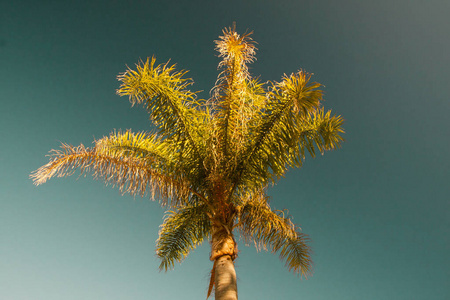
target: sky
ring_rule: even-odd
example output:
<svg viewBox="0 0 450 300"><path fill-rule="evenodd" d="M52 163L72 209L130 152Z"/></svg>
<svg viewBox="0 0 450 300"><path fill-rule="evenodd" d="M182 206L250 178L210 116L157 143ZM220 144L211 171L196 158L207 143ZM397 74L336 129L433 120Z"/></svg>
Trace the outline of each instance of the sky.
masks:
<svg viewBox="0 0 450 300"><path fill-rule="evenodd" d="M253 38L258 42L257 61L250 66L250 72L264 80L280 80L282 76L301 69L314 74L313 79L325 85L325 107L345 117L345 141L341 149L306 161L301 169L291 170L269 191L272 208L287 208L293 219L311 239L315 274L306 280L290 273L276 254L261 252L240 242L236 266L239 299L368 299L450 299L450 159L448 155L450 130L450 64L450 1L381 0L253 1L27 1L15 0L0 3L0 300L205 299L211 267L208 243L200 246L172 271L159 273L154 244L165 212L157 202L126 195L89 177L56 178L39 187L34 186L29 178L30 173L48 161L46 154L62 143L90 146L92 141L107 135L115 129L150 130L151 125L143 107L132 107L126 98L114 94L119 85L116 76L137 62L153 55L162 63L170 59L181 69L188 70L203 98L207 98L217 76L218 59L213 42L234 21L239 32L254 31Z"/></svg>

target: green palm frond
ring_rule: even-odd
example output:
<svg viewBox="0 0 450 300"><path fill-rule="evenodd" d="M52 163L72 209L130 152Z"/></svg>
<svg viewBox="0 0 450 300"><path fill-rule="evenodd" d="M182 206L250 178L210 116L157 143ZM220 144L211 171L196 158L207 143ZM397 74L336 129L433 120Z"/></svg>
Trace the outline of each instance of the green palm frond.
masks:
<svg viewBox="0 0 450 300"><path fill-rule="evenodd" d="M193 82L191 79L183 78L187 71L175 71L175 65L163 64L155 65L156 60L154 57L144 62L142 61L136 65L136 70L129 69L124 73L118 76L118 80L122 82L120 87L116 92L121 96L129 96L130 102L134 105L144 103L152 121L159 129L159 134L164 138L170 138L182 144L186 151L195 151L196 155L200 155L204 156L204 142L207 131L204 127L208 119L208 114L200 109L201 102L197 100L196 94L187 89Z"/></svg>
<svg viewBox="0 0 450 300"><path fill-rule="evenodd" d="M325 112L323 108L322 108L306 115L302 120L300 133L299 137L300 155L304 160L305 154L305 148L313 158L315 155L315 148L317 148L322 155L325 150L333 150L340 147L343 140L341 134L345 132L342 127L343 122L343 118L340 116L331 115L331 111ZM301 160L297 163L301 164Z"/></svg>
<svg viewBox="0 0 450 300"><path fill-rule="evenodd" d="M172 205L187 201L187 199L199 196L189 187L189 183L171 174L165 174L163 170L151 165L154 160L144 158L126 157L118 153L105 153L104 148L100 147L88 148L83 145L76 147L65 144L61 144L61 150L52 150L49 163L41 167L34 172L31 177L36 185L42 184L52 177L62 177L69 176L75 173L78 168L82 174L91 173L95 179L103 180L106 183L119 188L122 193L144 196L148 191L153 199L158 198L163 205L168 204Z"/></svg>
<svg viewBox="0 0 450 300"><path fill-rule="evenodd" d="M312 274L311 248L307 245L308 239L307 235L300 233L299 228L294 225L288 216L286 217L284 212L271 210L267 202L267 196L262 192L249 199L239 208L239 221L237 227L246 243L253 242L258 250L262 249L266 250L270 248L273 253L279 252L280 259L286 261L286 265L289 270L306 277Z"/></svg>
<svg viewBox="0 0 450 300"><path fill-rule="evenodd" d="M151 134L144 132L133 133L129 130L125 131L114 131L108 136L96 141L96 148L98 153L102 153L106 155L110 155L128 157L132 157L137 159L142 158L146 159L148 164L155 165L162 165L169 166L173 165L171 154L173 154L171 150L171 145L169 145L155 134Z"/></svg>
<svg viewBox="0 0 450 300"><path fill-rule="evenodd" d="M254 131L258 124L259 119L257 118L266 103L266 93L264 89L264 84L255 79L252 79L244 83L246 85L242 87L242 94L240 97L240 101L235 103L232 108L233 113L230 114L229 119L229 142L232 152L232 157L237 159L244 150L248 140L253 138Z"/></svg>
<svg viewBox="0 0 450 300"><path fill-rule="evenodd" d="M160 230L158 239L156 243L156 251L157 255L161 260L160 269L166 270L173 268L176 261L181 263L189 253L192 250L198 245L202 243L204 239L209 237L211 229L208 207L205 204L196 206L183 206L177 211L168 211Z"/></svg>
<svg viewBox="0 0 450 300"><path fill-rule="evenodd" d="M342 140L340 135L343 131L341 126L343 121L340 116L331 116L328 111L325 115L320 106L323 91L319 90L320 84L314 82L310 83L310 74L299 72L290 76L286 76L282 82L273 84L272 90L268 94L268 100L262 112L256 116L255 124L259 124L255 129L254 138L247 143L246 148L239 160L238 180L240 185L257 189L282 176L289 167L300 167L304 158L305 148L314 156L314 145L321 151L337 148Z"/></svg>
<svg viewBox="0 0 450 300"><path fill-rule="evenodd" d="M281 101L281 105L287 104L293 113L303 114L304 115L318 108L323 95L323 91L319 89L322 85L316 82L310 82L312 75L303 71L299 71L288 76L284 75L282 81L273 83L271 90L268 94L268 98L272 99L272 103L268 103L269 106ZM287 102L282 101L287 99Z"/></svg>

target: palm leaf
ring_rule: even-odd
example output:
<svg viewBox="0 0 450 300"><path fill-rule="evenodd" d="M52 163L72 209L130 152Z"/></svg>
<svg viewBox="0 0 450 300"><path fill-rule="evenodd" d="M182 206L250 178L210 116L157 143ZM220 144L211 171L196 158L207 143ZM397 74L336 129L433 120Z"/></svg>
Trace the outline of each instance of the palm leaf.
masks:
<svg viewBox="0 0 450 300"><path fill-rule="evenodd" d="M87 148L83 145L76 147L65 144L61 144L61 150L52 150L49 163L41 167L32 173L31 177L36 185L44 184L48 179L56 176L58 177L71 176L78 168L82 174L91 173L94 178L103 180L107 185L110 184L119 188L122 193L128 193L143 196L148 192L150 192L152 199L158 198L163 205L175 205L193 197L198 197L197 193L189 188L189 183L171 174L165 174L164 170L152 165L153 161L152 159L129 157L123 156L118 153L106 153L102 147Z"/></svg>
<svg viewBox="0 0 450 300"><path fill-rule="evenodd" d="M209 217L208 207L203 204L196 206L183 206L177 211L168 211L160 230L158 239L156 243L156 251L157 255L161 260L160 269L166 270L173 268L176 261L181 263L193 248L202 243L204 239L209 237L211 228Z"/></svg>
<svg viewBox="0 0 450 300"><path fill-rule="evenodd" d="M173 165L171 154L173 154L173 147L165 141L160 138L155 134L151 134L143 132L134 133L129 130L124 132L120 131L114 131L108 136L96 141L96 148L98 153L102 153L108 155L128 157L139 159L140 158L146 159L149 164L156 165L163 165L168 167Z"/></svg>
<svg viewBox="0 0 450 300"><path fill-rule="evenodd" d="M254 138L247 143L246 148L239 160L239 168L236 178L236 184L253 189L259 189L271 181L273 182L285 173L288 167L300 167L305 156L305 148L314 158L316 146L320 152L338 147L342 139L340 135L343 131L341 126L344 120L339 116L331 116L329 111L325 114L319 107L323 92L319 90L320 84L314 82L309 84L310 75L302 72L288 76L282 82L273 84L272 90L268 94L267 104L262 112L256 116L255 124L259 124L255 129Z"/></svg>
<svg viewBox="0 0 450 300"><path fill-rule="evenodd" d="M269 247L273 253L279 252L280 259L285 260L289 270L307 277L312 273L311 248L307 245L308 239L307 235L300 233L299 228L291 221L289 217L286 217L284 212L271 210L267 202L267 197L262 191L247 200L239 209L239 221L237 226L246 243L253 241L258 250L262 249L267 250Z"/></svg>
<svg viewBox="0 0 450 300"><path fill-rule="evenodd" d="M340 147L340 145L343 140L341 134L345 132L342 127L343 121L342 116L332 116L331 111L325 112L323 108L321 108L308 114L302 118L301 127L299 137L300 155L304 160L305 154L305 148L313 158L315 155L315 147L323 154L325 150L333 150Z"/></svg>
<svg viewBox="0 0 450 300"><path fill-rule="evenodd" d="M132 104L138 103L139 104L144 103L152 121L160 130L159 134L164 138L171 138L183 144L185 151L195 151L196 155L200 155L204 157L204 141L206 137L203 135L208 132L204 128L208 118L208 114L199 109L201 103L196 100L196 94L186 88L193 83L191 79L183 78L187 71L175 71L175 65L163 64L155 65L156 61L154 57L144 62L142 61L136 65L136 70L129 69L125 72L117 77L122 83L117 93L122 96L128 95Z"/></svg>
<svg viewBox="0 0 450 300"><path fill-rule="evenodd" d="M232 28L226 28L219 40L215 41L216 45L216 49L222 59L218 67L222 70L218 77L216 84L213 90L212 104L214 116L214 134L215 140L219 154L223 161L227 160L230 153L235 153L237 147L241 145L246 136L246 124L255 111L254 107L259 97L254 97L256 88L259 84L251 78L246 64L254 61L255 47L250 35L251 33L240 35L235 31L234 25Z"/></svg>

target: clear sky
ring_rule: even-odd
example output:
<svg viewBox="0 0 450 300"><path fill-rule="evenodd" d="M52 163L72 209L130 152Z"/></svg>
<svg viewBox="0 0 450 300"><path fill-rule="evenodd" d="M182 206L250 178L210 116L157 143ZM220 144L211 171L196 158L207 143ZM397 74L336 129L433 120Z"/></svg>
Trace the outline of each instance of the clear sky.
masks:
<svg viewBox="0 0 450 300"><path fill-rule="evenodd" d="M238 31L253 30L258 46L257 59L250 71L264 80L280 80L281 75L303 69L316 75L312 78L325 85L325 107L345 117L346 141L342 149L307 161L302 169L289 171L284 179L270 189L271 205L278 209L288 208L294 219L311 238L314 251L315 274L306 281L287 271L278 256L239 244L240 254L236 266L240 299L368 299L450 299L450 160L449 155L450 137L450 33L450 1L359 0L289 1L24 1L2 1L0 8L0 300L205 299L210 268L208 244L202 245L172 271L159 273L154 245L164 212L157 203L125 195L89 177L54 179L36 188L28 177L31 172L47 162L46 154L61 142L90 145L92 140L107 135L114 129L149 130L150 124L143 108L131 106L127 99L115 95L118 74L139 60L155 54L160 63L171 59L181 68L189 70L196 83L194 89L203 91L206 98L216 79L218 62L213 43L223 28L236 21Z"/></svg>

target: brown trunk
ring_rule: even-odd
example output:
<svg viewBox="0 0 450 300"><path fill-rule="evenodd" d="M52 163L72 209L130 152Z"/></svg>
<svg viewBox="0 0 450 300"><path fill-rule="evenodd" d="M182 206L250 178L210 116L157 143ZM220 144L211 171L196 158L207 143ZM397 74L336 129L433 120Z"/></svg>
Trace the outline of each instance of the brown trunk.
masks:
<svg viewBox="0 0 450 300"><path fill-rule="evenodd" d="M215 266L215 283L214 281L215 289L215 300L238 300L237 292L237 288L236 275L233 261L230 255L224 255L216 259Z"/></svg>
<svg viewBox="0 0 450 300"><path fill-rule="evenodd" d="M233 262L237 255L237 245L232 234L229 229L222 225L215 223L212 228L211 253L210 259L215 263L211 275L211 280L208 295L209 296L214 285L215 300L237 300L237 293L236 274Z"/></svg>

